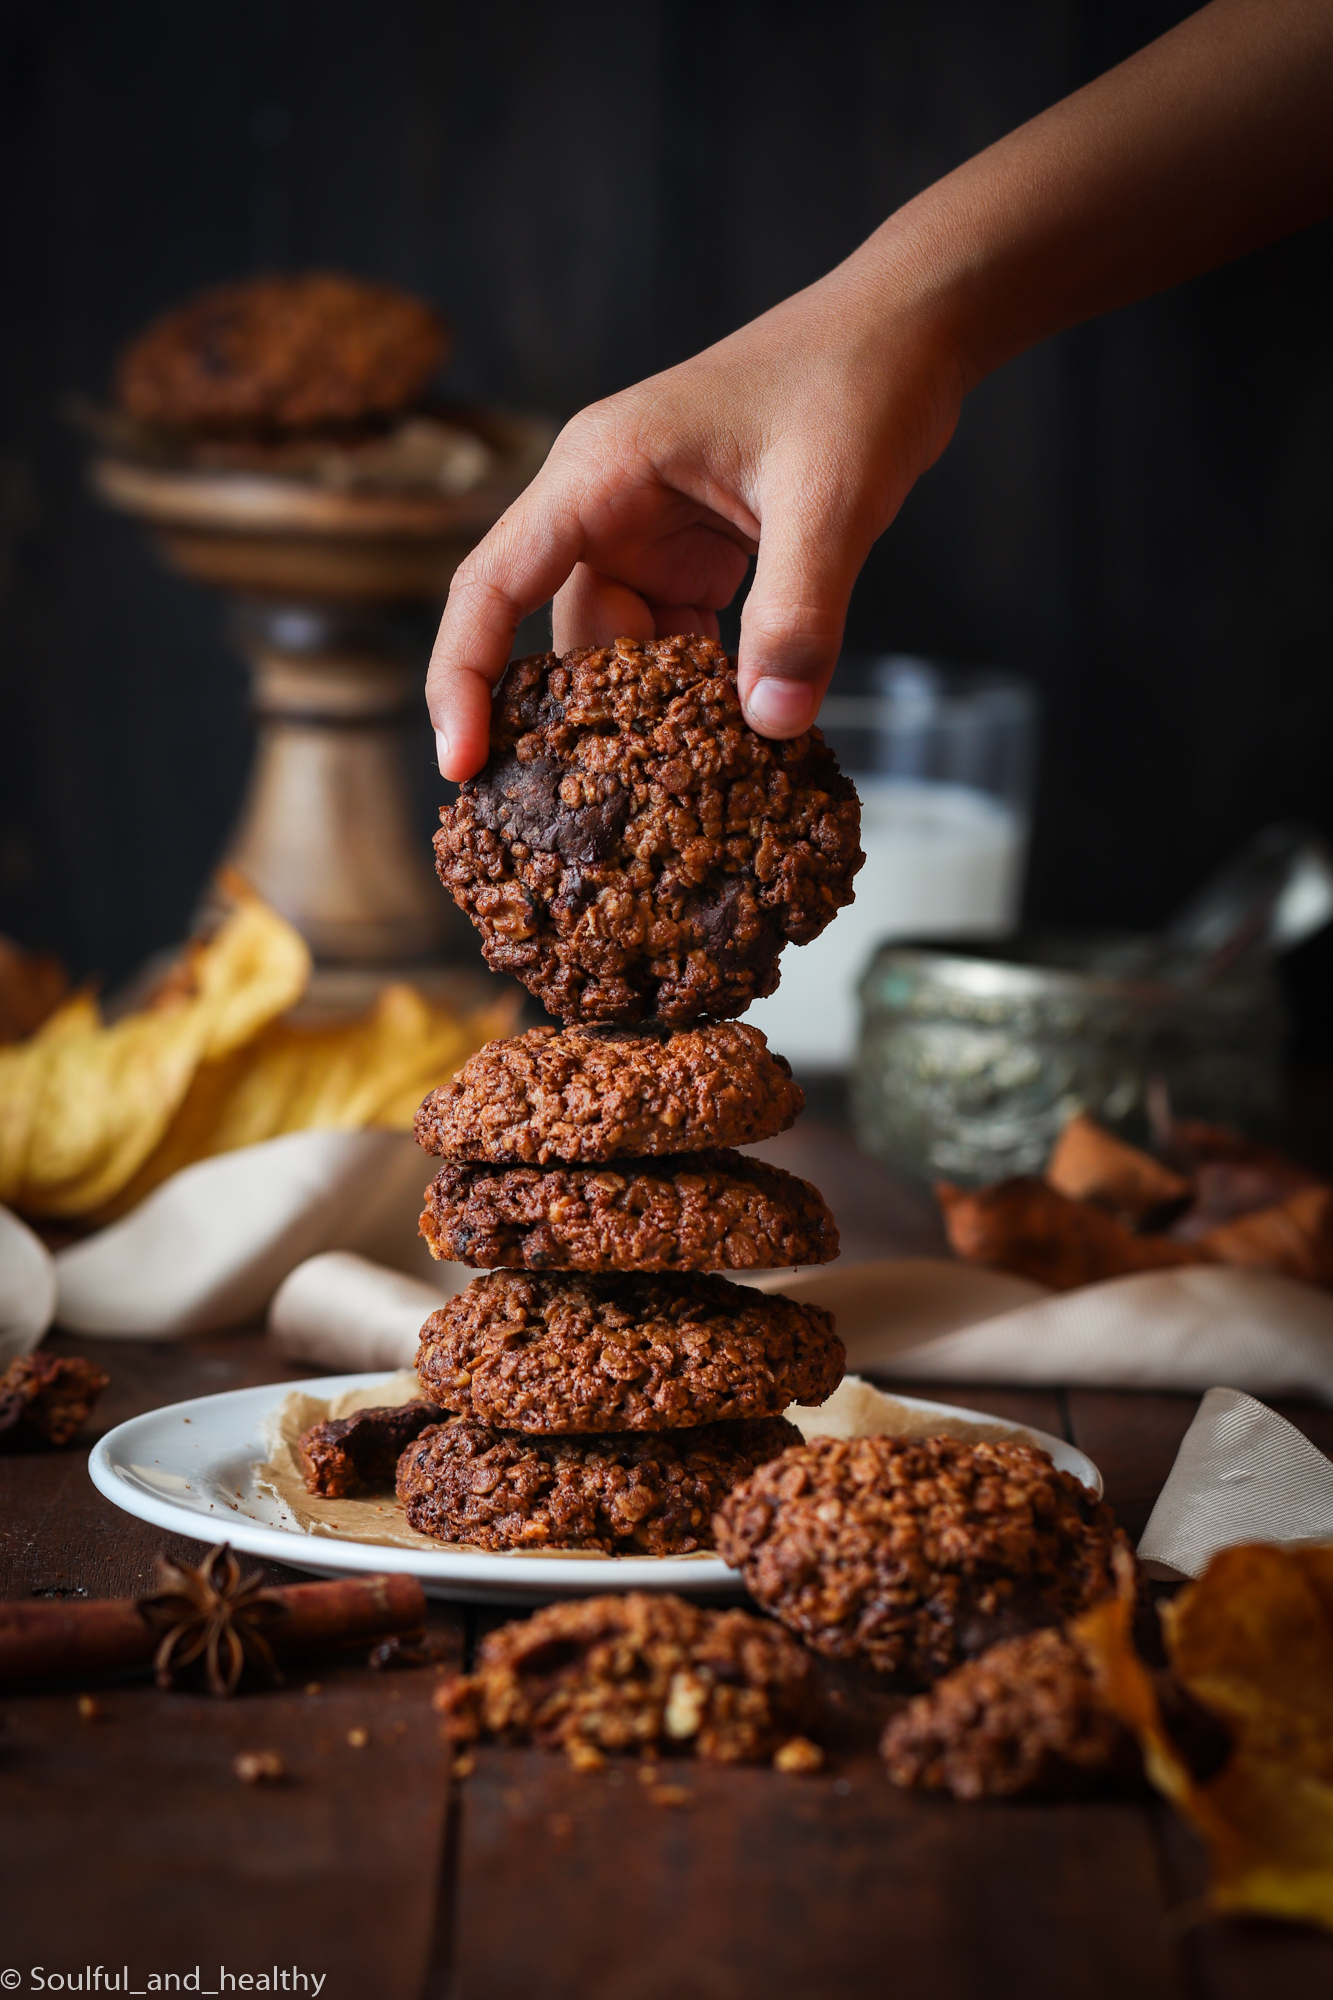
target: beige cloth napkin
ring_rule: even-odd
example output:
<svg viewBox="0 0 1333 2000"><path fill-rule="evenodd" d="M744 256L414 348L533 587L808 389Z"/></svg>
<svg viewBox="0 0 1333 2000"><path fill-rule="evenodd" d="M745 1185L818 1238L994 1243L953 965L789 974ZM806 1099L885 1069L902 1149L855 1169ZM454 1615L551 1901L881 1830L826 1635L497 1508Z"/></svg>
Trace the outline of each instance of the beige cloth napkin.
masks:
<svg viewBox="0 0 1333 2000"><path fill-rule="evenodd" d="M1139 1556L1160 1575L1197 1577L1219 1549L1251 1541L1333 1541L1333 1463L1287 1420L1250 1396L1230 1387L1214 1387L1204 1396L1139 1543Z"/></svg>
<svg viewBox="0 0 1333 2000"><path fill-rule="evenodd" d="M171 1177L124 1218L56 1255L57 1321L85 1334L166 1339L240 1324L262 1313L284 1276L309 1257L334 1248L358 1252L394 1268L427 1275L432 1261L416 1230L431 1164L410 1136L385 1130L297 1132L200 1162Z"/></svg>
<svg viewBox="0 0 1333 2000"><path fill-rule="evenodd" d="M268 1311L268 1330L275 1345L285 1357L351 1373L381 1368L414 1369L422 1322L447 1298L464 1287L477 1273L456 1264L437 1264L432 1279L424 1281L380 1266L354 1253L336 1251L310 1258L289 1274L275 1294Z"/></svg>
<svg viewBox="0 0 1333 2000"><path fill-rule="evenodd" d="M55 1261L40 1239L10 1210L0 1206L0 1369L13 1359L34 1350L54 1318L56 1298Z"/></svg>
<svg viewBox="0 0 1333 2000"><path fill-rule="evenodd" d="M1140 1273L1060 1294L1046 1294L1036 1285L940 1260L909 1259L764 1274L760 1287L824 1305L834 1312L848 1351L848 1366L901 1380L1059 1384L1201 1392L1223 1381L1260 1394L1307 1396L1333 1405L1333 1295L1293 1279L1261 1271L1208 1266ZM977 1310L976 1278L1019 1288L1027 1295Z"/></svg>

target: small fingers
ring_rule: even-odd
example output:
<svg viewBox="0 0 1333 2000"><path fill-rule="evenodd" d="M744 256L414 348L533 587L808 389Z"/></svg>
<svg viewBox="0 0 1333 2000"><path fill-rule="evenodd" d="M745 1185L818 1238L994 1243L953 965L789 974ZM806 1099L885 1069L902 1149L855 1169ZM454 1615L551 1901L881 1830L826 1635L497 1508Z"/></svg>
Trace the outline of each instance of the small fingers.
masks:
<svg viewBox="0 0 1333 2000"><path fill-rule="evenodd" d="M489 754L490 694L507 665L518 625L525 616L549 600L573 570L581 552L582 532L576 509L546 487L541 475L456 571L434 645L426 685L427 702L435 732L440 774L459 781L475 774Z"/></svg>
<svg viewBox="0 0 1333 2000"><path fill-rule="evenodd" d="M743 711L751 725L763 735L783 739L797 735L812 725L838 658L852 586L869 547L853 524L791 493L763 521L755 577L742 613L738 682Z"/></svg>
<svg viewBox="0 0 1333 2000"><path fill-rule="evenodd" d="M720 638L720 626L715 610L698 606L677 606L667 607L655 606L653 610L656 637L663 638L689 634L697 634L718 642Z"/></svg>
<svg viewBox="0 0 1333 2000"><path fill-rule="evenodd" d="M581 562L555 596L552 609L552 645L560 655L576 648L610 645L618 638L650 639L656 635L653 612L639 592Z"/></svg>
<svg viewBox="0 0 1333 2000"><path fill-rule="evenodd" d="M622 637L644 640L696 633L718 641L719 623L714 610L696 605L657 605L624 584L581 563L555 597L552 615L553 648L562 654L576 648L610 645Z"/></svg>

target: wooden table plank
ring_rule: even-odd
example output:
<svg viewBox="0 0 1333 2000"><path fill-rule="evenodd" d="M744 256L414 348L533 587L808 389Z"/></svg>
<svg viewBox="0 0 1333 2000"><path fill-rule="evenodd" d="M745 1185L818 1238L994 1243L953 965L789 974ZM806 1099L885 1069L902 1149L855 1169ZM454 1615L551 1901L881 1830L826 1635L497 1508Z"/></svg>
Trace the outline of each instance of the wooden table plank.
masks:
<svg viewBox="0 0 1333 2000"><path fill-rule="evenodd" d="M687 1809L654 1806L629 1759L591 1776L576 1775L557 1756L486 1747L465 1786L457 1891L456 2000L715 2000L800 1996L800 2000L854 2000L900 1990L946 2000L1023 1995L1025 2000L1165 1999L1182 1994L1178 1950L1163 1926L1156 1856L1142 1809L1132 1802L1040 1808L969 1807L905 1794L889 1786L873 1753L841 1759L817 1778L783 1778L768 1770L673 1764L663 1772L691 1794Z"/></svg>
<svg viewBox="0 0 1333 2000"><path fill-rule="evenodd" d="M269 1977L274 1967L327 1975L321 1993L337 2000L417 2000L432 1943L447 1794L447 1757L430 1699L438 1678L433 1668L375 1674L361 1655L297 1667L288 1687L221 1702L197 1693L161 1693L142 1680L97 1689L100 1719L81 1719L74 1690L0 1696L0 1869L5 1884L5 1965L57 1969L128 1965L138 1986L152 1972L200 1970L201 1991L215 1986L218 1967ZM148 1585L158 1549L197 1562L203 1545L136 1522L104 1500L89 1481L85 1450L0 1459L0 1588L6 1596L133 1594ZM171 1344L52 1341L59 1351L87 1353L108 1368L113 1380L97 1412L99 1431L136 1412L189 1396L290 1378L294 1372L254 1333ZM276 1749L290 1776L276 1787L247 1787L231 1768L238 1751ZM431 1606L432 1631L453 1664L461 1663L465 1620L453 1606ZM275 1582L296 1580L297 1571L245 1560ZM348 1740L364 1728L364 1747Z"/></svg>

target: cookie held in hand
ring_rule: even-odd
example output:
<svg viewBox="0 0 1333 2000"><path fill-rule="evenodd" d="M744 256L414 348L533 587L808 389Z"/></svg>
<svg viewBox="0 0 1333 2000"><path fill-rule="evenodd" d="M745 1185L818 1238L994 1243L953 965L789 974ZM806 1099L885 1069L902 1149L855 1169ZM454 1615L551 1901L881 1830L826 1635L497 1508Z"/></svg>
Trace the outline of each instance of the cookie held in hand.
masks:
<svg viewBox="0 0 1333 2000"><path fill-rule="evenodd" d="M480 931L487 964L517 977L564 1021L631 1023L651 1018L673 1025L734 1016L777 987L781 948L813 941L853 895L852 879L862 863L859 801L816 728L782 743L759 736L742 718L733 663L713 641L690 636L537 656L511 664L496 693L488 764L442 812L435 841L439 878Z"/></svg>

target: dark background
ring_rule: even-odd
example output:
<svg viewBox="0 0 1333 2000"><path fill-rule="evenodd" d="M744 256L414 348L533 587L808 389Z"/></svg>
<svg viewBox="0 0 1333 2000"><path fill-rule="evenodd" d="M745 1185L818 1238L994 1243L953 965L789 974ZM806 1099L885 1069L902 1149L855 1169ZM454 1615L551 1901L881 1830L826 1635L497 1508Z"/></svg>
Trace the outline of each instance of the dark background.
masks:
<svg viewBox="0 0 1333 2000"><path fill-rule="evenodd" d="M420 289L458 329L448 389L558 415L687 354L821 273L920 186L1180 19L1188 8L1076 0L897 0L456 6L442 0L118 1L113 5L34 0L0 7L0 399L0 928L112 980L182 932L237 805L250 749L244 682L215 598L165 573L135 528L100 511L85 490L85 448L61 414L69 395L103 396L119 343L191 288L256 269L334 265ZM1333 822L1333 562L1333 282L1328 224L1027 355L976 392L953 443L871 557L852 603L848 645L1011 666L1040 687L1045 717L1028 913L1040 923L1139 925L1158 920L1243 837L1278 815ZM1306 1048L1333 1045L1333 946L1321 940L1300 953L1291 979ZM425 839L437 784L424 725L415 761Z"/></svg>

